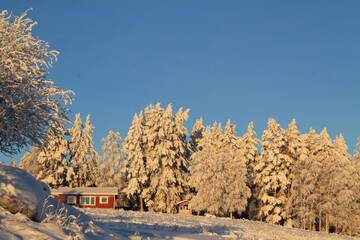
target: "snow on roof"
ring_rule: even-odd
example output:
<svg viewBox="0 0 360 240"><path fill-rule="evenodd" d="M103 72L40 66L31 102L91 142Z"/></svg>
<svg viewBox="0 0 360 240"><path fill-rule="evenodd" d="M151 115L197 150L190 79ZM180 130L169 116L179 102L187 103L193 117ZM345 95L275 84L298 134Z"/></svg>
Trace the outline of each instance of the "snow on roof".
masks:
<svg viewBox="0 0 360 240"><path fill-rule="evenodd" d="M75 188L67 187L61 187L57 189L51 189L51 194L61 194L70 195L75 194L73 195L85 194L102 195L100 194L117 195L118 193L118 189L115 187L79 187Z"/></svg>
<svg viewBox="0 0 360 240"><path fill-rule="evenodd" d="M184 203L189 202L189 200L184 200L177 202L177 205Z"/></svg>

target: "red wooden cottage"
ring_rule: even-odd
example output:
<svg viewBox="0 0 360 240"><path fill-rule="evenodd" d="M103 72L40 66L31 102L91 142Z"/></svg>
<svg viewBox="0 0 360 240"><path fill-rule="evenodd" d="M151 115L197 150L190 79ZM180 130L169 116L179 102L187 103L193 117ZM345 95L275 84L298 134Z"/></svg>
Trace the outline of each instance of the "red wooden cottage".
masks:
<svg viewBox="0 0 360 240"><path fill-rule="evenodd" d="M118 195L118 189L113 187L80 187L76 188L64 187L59 187L61 188L51 190L51 194L61 202L83 208L107 208L114 209L116 206L116 199Z"/></svg>

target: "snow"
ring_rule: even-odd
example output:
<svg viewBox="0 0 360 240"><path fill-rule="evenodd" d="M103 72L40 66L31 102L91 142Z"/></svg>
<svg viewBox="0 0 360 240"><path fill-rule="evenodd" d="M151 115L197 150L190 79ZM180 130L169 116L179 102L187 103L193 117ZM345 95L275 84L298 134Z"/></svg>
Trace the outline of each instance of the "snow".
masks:
<svg viewBox="0 0 360 240"><path fill-rule="evenodd" d="M82 211L91 216L96 224L110 229L114 232L120 233L134 239L137 237L143 239L224 239L269 240L285 239L290 240L304 240L308 239L317 240L326 240L330 239L337 240L357 239L346 236L308 231L294 228L290 228L253 221L227 218L212 218L200 216L172 214L126 211L118 210L82 209Z"/></svg>
<svg viewBox="0 0 360 240"><path fill-rule="evenodd" d="M13 213L20 211L26 215L30 218L36 220L40 220L40 216L42 207L46 198L47 198L50 193L49 189L46 185L39 182L32 176L23 170L9 166L3 165L0 164L0 205L8 210Z"/></svg>
<svg viewBox="0 0 360 240"><path fill-rule="evenodd" d="M58 225L51 223L47 223L43 224L32 221L25 216L21 214L12 214L4 209L0 207L0 240L25 239L35 239L39 240L46 239L70 239L62 229Z"/></svg>
<svg viewBox="0 0 360 240"><path fill-rule="evenodd" d="M88 240L97 239L104 239L108 240L117 239L123 239L123 237L114 233L105 226L102 227L93 222L91 218L77 209L61 203L53 197L49 196L50 192L48 187L44 184L38 181L32 176L21 169L0 164L0 239L66 239L66 235L78 236L82 239Z"/></svg>

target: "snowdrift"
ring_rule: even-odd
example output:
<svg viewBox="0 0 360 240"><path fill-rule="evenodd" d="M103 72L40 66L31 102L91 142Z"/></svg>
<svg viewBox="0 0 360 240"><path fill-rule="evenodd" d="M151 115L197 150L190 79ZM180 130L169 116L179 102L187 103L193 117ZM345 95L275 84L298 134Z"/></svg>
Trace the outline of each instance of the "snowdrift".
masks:
<svg viewBox="0 0 360 240"><path fill-rule="evenodd" d="M50 194L49 188L44 184L38 181L26 172L18 168L13 167L0 164L0 206L12 213L21 213L25 215L32 220L41 221L41 211L43 207L45 201Z"/></svg>
<svg viewBox="0 0 360 240"><path fill-rule="evenodd" d="M91 217L70 206L61 203L56 199L50 196L50 191L47 185L37 180L25 171L21 169L0 164L0 219L1 223L0 232L0 239L18 239L13 236L28 237L28 233L35 234L34 236L48 236L40 239L63 239L64 234L77 237L81 239L124 239L122 236L94 223ZM47 227L54 231L46 231Z"/></svg>

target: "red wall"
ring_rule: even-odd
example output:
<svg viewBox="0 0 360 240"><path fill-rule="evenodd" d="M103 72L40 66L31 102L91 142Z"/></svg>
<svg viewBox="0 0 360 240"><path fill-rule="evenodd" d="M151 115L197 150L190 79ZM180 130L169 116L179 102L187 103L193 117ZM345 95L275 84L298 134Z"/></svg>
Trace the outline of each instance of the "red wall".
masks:
<svg viewBox="0 0 360 240"><path fill-rule="evenodd" d="M80 205L80 195L78 195L77 194L76 202L76 206L80 207L81 208L115 208L115 196L113 195L90 195L86 194L88 195L81 195L82 196L94 196L95 198L95 205ZM54 197L58 199L60 202L65 203L66 203L66 195L54 195ZM100 197L104 197L107 196L108 198L108 203L106 204L101 204L100 201Z"/></svg>

